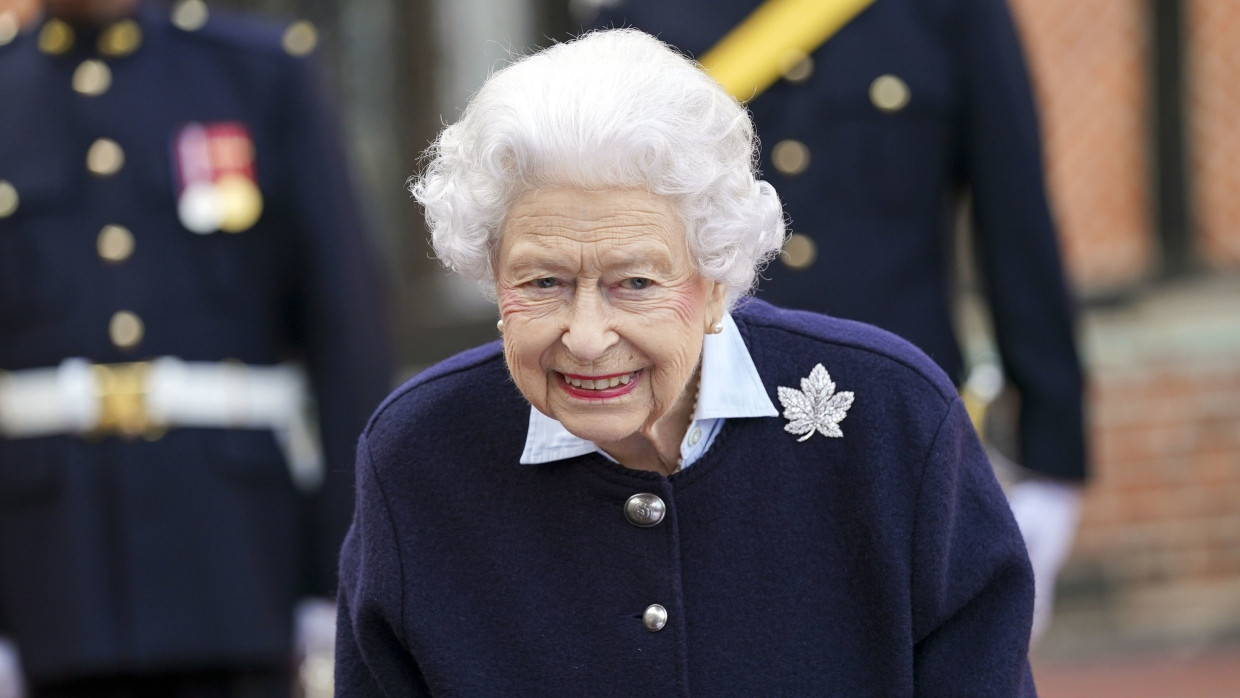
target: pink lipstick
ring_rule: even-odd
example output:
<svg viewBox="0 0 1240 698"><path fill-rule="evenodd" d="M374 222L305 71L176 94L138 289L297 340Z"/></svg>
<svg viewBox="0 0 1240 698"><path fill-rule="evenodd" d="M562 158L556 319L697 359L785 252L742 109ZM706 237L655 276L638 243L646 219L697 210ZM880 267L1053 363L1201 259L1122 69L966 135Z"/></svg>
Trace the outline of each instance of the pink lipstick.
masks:
<svg viewBox="0 0 1240 698"><path fill-rule="evenodd" d="M597 400L616 397L629 393L635 388L643 371L638 371L601 375L585 375L560 373L562 386L567 393L575 398Z"/></svg>

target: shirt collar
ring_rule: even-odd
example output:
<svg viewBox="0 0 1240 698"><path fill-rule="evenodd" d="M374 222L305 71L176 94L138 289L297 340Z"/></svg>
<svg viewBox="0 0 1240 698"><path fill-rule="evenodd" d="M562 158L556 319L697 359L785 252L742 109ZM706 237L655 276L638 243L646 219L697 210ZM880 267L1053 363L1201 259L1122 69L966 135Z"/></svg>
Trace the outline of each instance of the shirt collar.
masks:
<svg viewBox="0 0 1240 698"><path fill-rule="evenodd" d="M724 315L722 333L705 336L703 347L701 379L694 421L720 419L779 416L769 397L737 326L730 315ZM520 464L539 464L601 451L593 442L582 439L568 432L560 423L531 407L526 440Z"/></svg>

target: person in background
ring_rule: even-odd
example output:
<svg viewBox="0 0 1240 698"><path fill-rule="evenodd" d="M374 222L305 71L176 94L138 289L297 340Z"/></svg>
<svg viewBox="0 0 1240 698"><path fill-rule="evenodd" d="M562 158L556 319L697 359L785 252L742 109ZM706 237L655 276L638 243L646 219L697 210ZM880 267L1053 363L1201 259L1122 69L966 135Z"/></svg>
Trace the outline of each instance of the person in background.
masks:
<svg viewBox="0 0 1240 698"><path fill-rule="evenodd" d="M498 302L502 340L460 354L412 378L377 410L358 445L356 515L342 551L336 690L346 696L1034 695L1027 654L1034 582L1018 529L954 386L936 365L912 345L875 327L745 299L760 269L780 248L785 229L779 197L754 171L755 133L743 107L691 61L646 33L618 30L596 32L521 59L488 78L457 121L439 133L411 190L424 209L436 252L443 264L479 282Z"/></svg>
<svg viewBox="0 0 1240 698"><path fill-rule="evenodd" d="M973 260L993 329L1003 376L1019 397L1018 470L1007 492L1034 566L1038 592L1033 634L1037 638L1049 622L1056 575L1069 554L1079 515L1081 487L1087 476L1082 370L1075 343L1074 314L1046 194L1036 110L1018 33L1004 0L598 0L575 3L588 27L630 26L646 30L713 66L752 68L762 54L773 56L775 80L765 90L741 85L761 140L761 168L784 198L793 233L759 285L758 296L774 303L869 322L894 332L926 351L963 390L970 376L955 328L958 224L962 208L969 210ZM807 22L827 21L811 43L781 46L789 35L808 34ZM762 20L767 35L750 22L744 34L732 32L752 17ZM969 390L970 404L982 402Z"/></svg>
<svg viewBox="0 0 1240 698"><path fill-rule="evenodd" d="M290 696L296 606L310 619L333 611L337 553L352 512L352 452L365 418L391 386L392 364L381 282L349 179L336 126L313 63L314 30L304 22L278 26L216 11L195 0L169 7L140 0L44 0L41 16L0 45L0 258L0 631L16 648L30 696Z"/></svg>

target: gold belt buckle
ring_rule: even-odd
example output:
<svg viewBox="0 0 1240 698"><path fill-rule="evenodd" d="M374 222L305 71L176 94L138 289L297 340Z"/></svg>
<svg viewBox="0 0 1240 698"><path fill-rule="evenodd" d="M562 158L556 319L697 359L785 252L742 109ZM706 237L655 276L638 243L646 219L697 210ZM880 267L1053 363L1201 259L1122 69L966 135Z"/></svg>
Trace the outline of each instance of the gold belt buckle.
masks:
<svg viewBox="0 0 1240 698"><path fill-rule="evenodd" d="M94 431L100 435L118 435L130 438L146 435L156 430L146 409L145 398L147 390L147 378L150 368L149 362L135 362L112 364L92 364L96 395L99 401L100 413L98 425Z"/></svg>

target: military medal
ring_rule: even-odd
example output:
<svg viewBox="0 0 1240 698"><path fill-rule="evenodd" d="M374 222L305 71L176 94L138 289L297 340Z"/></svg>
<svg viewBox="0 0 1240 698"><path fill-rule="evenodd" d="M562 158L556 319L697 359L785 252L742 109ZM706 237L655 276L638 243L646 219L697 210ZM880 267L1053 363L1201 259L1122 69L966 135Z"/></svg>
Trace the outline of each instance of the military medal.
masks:
<svg viewBox="0 0 1240 698"><path fill-rule="evenodd" d="M191 123L183 127L176 137L173 153L178 175L178 215L183 225L192 232L206 234L221 231L235 233L250 229L261 215L263 204L255 173L253 142L245 126L238 122L217 122L205 124Z"/></svg>

